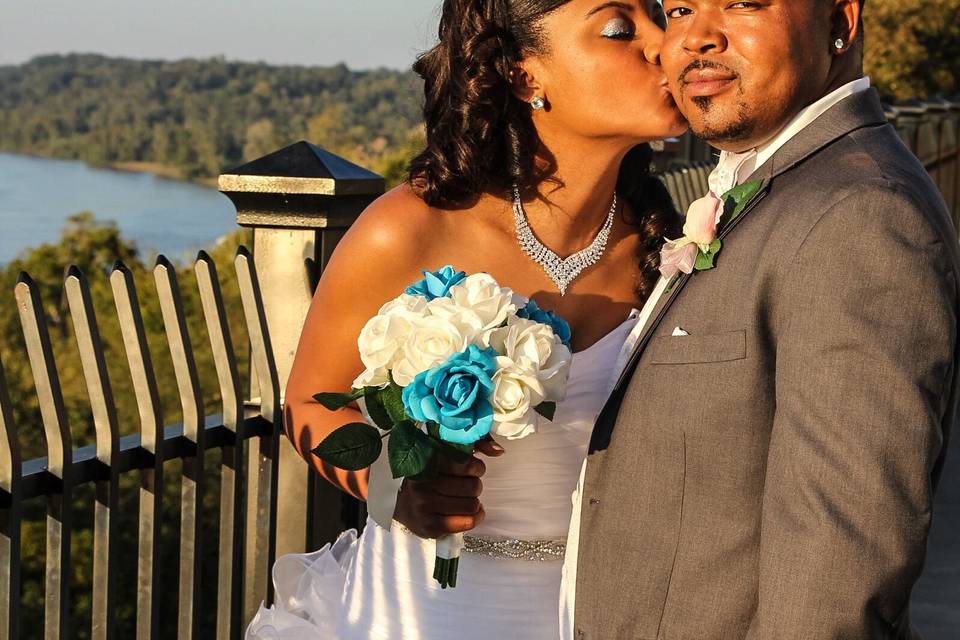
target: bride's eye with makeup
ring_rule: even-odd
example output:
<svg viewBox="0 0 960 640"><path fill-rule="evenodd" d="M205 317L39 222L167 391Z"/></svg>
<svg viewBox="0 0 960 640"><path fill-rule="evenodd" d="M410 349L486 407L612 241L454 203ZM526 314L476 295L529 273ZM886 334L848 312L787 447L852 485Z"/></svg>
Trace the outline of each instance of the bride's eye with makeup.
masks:
<svg viewBox="0 0 960 640"><path fill-rule="evenodd" d="M603 37L612 39L632 40L635 36L635 28L631 20L620 17L609 20L606 24L600 34Z"/></svg>

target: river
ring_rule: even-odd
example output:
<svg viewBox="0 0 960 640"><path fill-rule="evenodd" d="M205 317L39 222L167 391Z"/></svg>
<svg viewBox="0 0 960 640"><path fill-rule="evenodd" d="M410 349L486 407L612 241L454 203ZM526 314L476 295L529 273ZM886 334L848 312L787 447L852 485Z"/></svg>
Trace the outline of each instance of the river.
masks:
<svg viewBox="0 0 960 640"><path fill-rule="evenodd" d="M70 215L82 211L90 211L100 220L116 221L124 237L135 241L144 256L156 251L178 260L189 258L200 248L210 247L218 238L237 228L232 203L216 190L192 184L159 178L153 175L94 168L82 162L51 159L0 153L0 265L5 264L26 248L58 240L64 223Z"/></svg>

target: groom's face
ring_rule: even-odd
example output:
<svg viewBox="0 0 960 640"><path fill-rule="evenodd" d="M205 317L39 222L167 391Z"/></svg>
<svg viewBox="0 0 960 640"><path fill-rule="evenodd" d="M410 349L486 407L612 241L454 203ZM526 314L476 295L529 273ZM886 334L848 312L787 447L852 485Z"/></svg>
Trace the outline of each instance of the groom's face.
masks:
<svg viewBox="0 0 960 640"><path fill-rule="evenodd" d="M731 151L742 151L762 144L778 132L794 114L817 98L826 85L831 63L831 28L834 2L830 0L760 0L741 2L726 0L663 0L668 22L661 60L678 105L688 120L694 133L717 147Z"/></svg>

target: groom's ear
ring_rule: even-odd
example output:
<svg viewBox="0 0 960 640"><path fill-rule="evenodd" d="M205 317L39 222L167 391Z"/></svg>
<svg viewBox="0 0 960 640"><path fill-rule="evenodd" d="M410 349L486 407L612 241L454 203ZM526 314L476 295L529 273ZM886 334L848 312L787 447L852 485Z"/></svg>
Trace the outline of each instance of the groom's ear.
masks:
<svg viewBox="0 0 960 640"><path fill-rule="evenodd" d="M862 15L864 0L834 0L834 7L832 18L831 42L841 38L848 45L844 48L848 49L860 44L862 33Z"/></svg>

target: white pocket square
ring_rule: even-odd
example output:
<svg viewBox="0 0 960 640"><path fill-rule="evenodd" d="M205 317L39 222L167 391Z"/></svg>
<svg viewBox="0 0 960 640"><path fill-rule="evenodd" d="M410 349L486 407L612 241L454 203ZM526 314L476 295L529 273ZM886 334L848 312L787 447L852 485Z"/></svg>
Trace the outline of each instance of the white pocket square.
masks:
<svg viewBox="0 0 960 640"><path fill-rule="evenodd" d="M689 336L690 334L686 331L680 327L678 325L673 331L672 336L674 337L678 337Z"/></svg>

